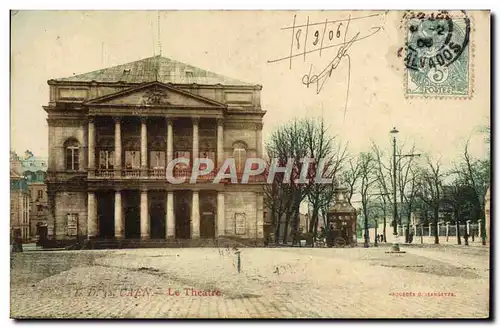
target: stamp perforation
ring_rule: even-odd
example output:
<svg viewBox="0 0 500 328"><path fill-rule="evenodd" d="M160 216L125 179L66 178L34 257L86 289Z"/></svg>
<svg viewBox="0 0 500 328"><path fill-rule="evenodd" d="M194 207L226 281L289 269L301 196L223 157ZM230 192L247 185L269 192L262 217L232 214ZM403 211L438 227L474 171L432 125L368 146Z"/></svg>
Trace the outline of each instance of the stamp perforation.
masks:
<svg viewBox="0 0 500 328"><path fill-rule="evenodd" d="M475 77L474 72L475 46L474 42L475 26L473 17L468 15L464 12L457 13L457 12L450 13L446 12L447 16L452 19L461 18L468 18L469 26L470 26L469 39L467 43L468 53L467 70L468 68L468 87L467 95L451 94L438 94L424 93L420 94L412 93L408 93L409 83L408 85L409 77L409 70L404 63L404 80L402 84L404 89L404 95L406 99L445 99L468 100L472 98L474 94ZM408 54L408 44L409 20L418 17L411 17L405 14L403 21L403 30L405 42L404 53L403 58L406 58ZM435 14L437 12L432 12L426 11L425 13L429 15L431 13ZM422 20L429 18L420 18Z"/></svg>

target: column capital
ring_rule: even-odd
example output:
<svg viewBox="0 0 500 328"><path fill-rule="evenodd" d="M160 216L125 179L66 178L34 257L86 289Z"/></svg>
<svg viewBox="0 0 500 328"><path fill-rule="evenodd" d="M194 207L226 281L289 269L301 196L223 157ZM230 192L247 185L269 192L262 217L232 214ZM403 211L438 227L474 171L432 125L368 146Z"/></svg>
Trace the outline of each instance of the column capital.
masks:
<svg viewBox="0 0 500 328"><path fill-rule="evenodd" d="M95 116L91 115L89 115L88 118L88 122L90 123L94 123L95 121Z"/></svg>
<svg viewBox="0 0 500 328"><path fill-rule="evenodd" d="M262 130L263 126L263 123L256 123L255 125L255 129L258 130Z"/></svg>
<svg viewBox="0 0 500 328"><path fill-rule="evenodd" d="M147 193L148 192L148 188L146 186L142 186L140 189L141 193L145 193L146 192Z"/></svg>
<svg viewBox="0 0 500 328"><path fill-rule="evenodd" d="M198 125L199 123L200 117L194 116L196 117L191 117L192 121L194 125Z"/></svg>
<svg viewBox="0 0 500 328"><path fill-rule="evenodd" d="M122 117L120 116L113 116L113 121L116 123L120 123L122 119Z"/></svg>
<svg viewBox="0 0 500 328"><path fill-rule="evenodd" d="M123 189L119 187L115 187L114 191L116 192L114 193L121 193L122 190Z"/></svg>
<svg viewBox="0 0 500 328"><path fill-rule="evenodd" d="M217 126L223 126L224 124L224 119L222 118L218 118L216 119L217 123Z"/></svg>
<svg viewBox="0 0 500 328"><path fill-rule="evenodd" d="M142 124L146 124L147 120L147 116L140 116L141 125Z"/></svg>

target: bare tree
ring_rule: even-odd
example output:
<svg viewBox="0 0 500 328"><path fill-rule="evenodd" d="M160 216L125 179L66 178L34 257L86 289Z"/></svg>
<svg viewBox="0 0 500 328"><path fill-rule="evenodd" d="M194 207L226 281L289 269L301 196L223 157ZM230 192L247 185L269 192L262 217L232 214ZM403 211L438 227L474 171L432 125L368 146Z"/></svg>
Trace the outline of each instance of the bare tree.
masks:
<svg viewBox="0 0 500 328"><path fill-rule="evenodd" d="M439 215L440 206L443 199L443 188L442 183L444 175L441 171L441 165L439 160L434 162L427 156L427 166L420 171L416 194L432 211L433 215L432 219L435 238L434 244L439 244L439 239L437 226Z"/></svg>
<svg viewBox="0 0 500 328"><path fill-rule="evenodd" d="M407 155L402 154L405 145L400 145L397 164L398 162L397 182L400 199L401 209L402 209L400 215L403 216L403 211L406 212L407 217L405 231L405 242L409 243L409 236L411 217L415 202L416 194L416 180L417 168L416 170L417 163L414 156L415 148L414 144Z"/></svg>
<svg viewBox="0 0 500 328"><path fill-rule="evenodd" d="M293 243L298 242L299 211L301 203L307 198L313 210L312 220L308 228L311 232L317 227L319 214L322 205L327 200L328 190L331 189L331 184L318 184L315 179L319 161L324 160L323 172L319 172L323 178L333 178L338 172L345 157L346 150L339 145L334 144L334 138L328 135L328 130L323 120L297 119L279 127L272 134L266 146L268 157L277 159L279 166L285 166L290 158L294 163L290 181L284 181L282 173L276 175L272 184L266 186L267 203L272 213L275 230L275 243L281 238L280 233L283 232L283 243L287 242L289 229L293 238ZM308 183L300 181L303 165L308 165L307 174ZM314 159L314 163L303 163L304 158ZM284 222L281 221L284 216Z"/></svg>
<svg viewBox="0 0 500 328"><path fill-rule="evenodd" d="M471 156L469 152L469 139L465 145L462 160L456 167L455 172L456 170L457 177L463 184L471 189L475 196L478 215L481 217L482 224L481 235L483 245L485 245L485 226L484 222L485 210L485 202L484 198L488 187L490 183L490 162L489 158L484 160L476 159Z"/></svg>
<svg viewBox="0 0 500 328"><path fill-rule="evenodd" d="M384 242L387 242L386 236L387 218L387 208L392 207L393 201L390 196L391 195L390 191L393 187L393 179L391 159L389 158L385 158L383 151L372 141L372 151L374 155L375 163L375 172L377 188L379 193L380 199L382 200L383 218L383 232Z"/></svg>
<svg viewBox="0 0 500 328"><path fill-rule="evenodd" d="M350 156L347 161L346 169L342 170L341 177L341 183L346 186L347 190L346 198L350 205L352 205L351 203L352 197L356 191L360 176L360 165L359 156L358 158Z"/></svg>
<svg viewBox="0 0 500 328"><path fill-rule="evenodd" d="M362 208L364 219L364 237L365 242L364 246L368 248L369 244L368 223L370 212L369 208L369 204L371 196L371 189L374 184L377 180L377 177L375 173L375 161L373 155L370 153L361 153L358 158L359 168L360 190Z"/></svg>
<svg viewBox="0 0 500 328"><path fill-rule="evenodd" d="M304 122L306 133L305 137L307 146L308 156L316 161L311 164L309 176L312 177L309 181L309 189L307 195L308 201L312 210L311 217L309 224L308 231L316 236L319 220L319 215L322 208L329 205L333 196L333 179L338 173L346 157L347 146L343 146L340 142L335 144L335 138L330 136L327 128L324 123L323 119L319 120L307 120ZM317 163L320 159L324 161L324 171L321 172L323 177L332 178L332 184L318 184L312 179L316 175Z"/></svg>

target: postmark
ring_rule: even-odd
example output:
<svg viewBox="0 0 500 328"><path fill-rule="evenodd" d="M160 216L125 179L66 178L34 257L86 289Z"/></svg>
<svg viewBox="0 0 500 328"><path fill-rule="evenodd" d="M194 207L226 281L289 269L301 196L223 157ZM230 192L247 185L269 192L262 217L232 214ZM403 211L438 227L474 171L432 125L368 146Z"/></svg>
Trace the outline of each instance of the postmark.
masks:
<svg viewBox="0 0 500 328"><path fill-rule="evenodd" d="M471 49L470 45L471 29L471 21L465 12L456 13L441 12L437 13L409 13L405 18L405 34L406 40L404 62L406 70L405 78L406 96L443 97L470 97L472 93L471 76Z"/></svg>

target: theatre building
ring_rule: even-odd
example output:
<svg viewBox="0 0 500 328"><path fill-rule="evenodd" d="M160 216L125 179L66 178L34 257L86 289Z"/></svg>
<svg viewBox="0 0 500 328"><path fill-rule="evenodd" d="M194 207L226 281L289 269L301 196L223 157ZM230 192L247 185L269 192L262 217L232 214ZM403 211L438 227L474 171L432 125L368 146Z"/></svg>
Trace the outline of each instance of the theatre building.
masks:
<svg viewBox="0 0 500 328"><path fill-rule="evenodd" d="M262 118L265 113L260 106L261 86L247 83L229 78L163 57L157 56L130 63L70 77L49 80L50 94L48 105L43 107L48 114L49 160L47 174L47 188L49 212L48 227L49 238L69 242L76 239L149 240L212 240L223 237L261 242L263 238L263 182L259 179L250 180L249 184L233 183L212 183L213 177L226 158L234 158L238 172L242 171L246 158L262 156ZM171 183L166 177L166 166L171 160L180 157L187 158L193 163L193 158L211 158L215 164L213 173L200 177L196 183L190 183L191 167L177 165L173 172L174 177L188 177L184 183Z"/></svg>

